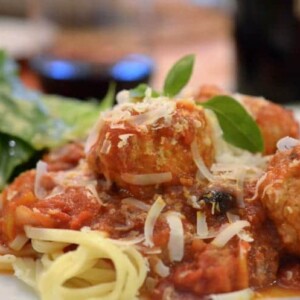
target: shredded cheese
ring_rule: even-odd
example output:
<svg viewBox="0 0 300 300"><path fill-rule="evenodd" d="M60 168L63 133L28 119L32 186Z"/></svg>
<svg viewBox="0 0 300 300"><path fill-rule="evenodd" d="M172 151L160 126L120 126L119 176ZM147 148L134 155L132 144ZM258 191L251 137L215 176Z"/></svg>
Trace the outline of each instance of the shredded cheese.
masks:
<svg viewBox="0 0 300 300"><path fill-rule="evenodd" d="M149 211L150 207L151 206L141 201L131 197L126 198L122 199L122 203L138 208L144 211Z"/></svg>
<svg viewBox="0 0 300 300"><path fill-rule="evenodd" d="M190 195L192 196L188 196L187 199L187 204L191 205L192 207L196 209L200 209L201 207L199 203L198 202L198 197L194 195Z"/></svg>
<svg viewBox="0 0 300 300"><path fill-rule="evenodd" d="M249 243L254 241L253 237L248 233L243 230L242 230L237 234L240 239L244 241L249 242ZM227 212L226 215L228 219L229 223L233 223L239 220L240 220L240 218L239 216L229 212Z"/></svg>
<svg viewBox="0 0 300 300"><path fill-rule="evenodd" d="M191 144L191 151L193 160L198 168L201 174L209 181L214 181L215 179L214 177L206 166L201 157L199 151L196 139L194 139L194 140Z"/></svg>
<svg viewBox="0 0 300 300"><path fill-rule="evenodd" d="M40 160L40 161L37 162L36 169L36 173L34 185L34 191L35 195L38 199L42 199L46 197L47 193L45 189L41 186L41 180L43 176L47 173L47 163L44 162Z"/></svg>
<svg viewBox="0 0 300 300"><path fill-rule="evenodd" d="M110 141L107 139L105 139L102 144L102 146L100 150L100 153L104 154L108 154L110 152L111 146L112 146L111 141Z"/></svg>
<svg viewBox="0 0 300 300"><path fill-rule="evenodd" d="M170 268L163 263L161 259L158 259L157 262L154 267L154 271L161 277L167 277L170 273Z"/></svg>
<svg viewBox="0 0 300 300"><path fill-rule="evenodd" d="M153 239L153 233L155 224L159 216L166 205L166 204L160 195L153 204L150 209L148 213L145 221L144 230L145 240L144 244L147 246L152 247L154 246Z"/></svg>
<svg viewBox="0 0 300 300"><path fill-rule="evenodd" d="M130 91L128 90L123 90L119 92L116 96L116 100L118 104L122 104L130 102Z"/></svg>
<svg viewBox="0 0 300 300"><path fill-rule="evenodd" d="M204 212L197 211L197 235L201 238L207 238L208 234L209 234L208 227L206 220L206 217Z"/></svg>
<svg viewBox="0 0 300 300"><path fill-rule="evenodd" d="M170 234L168 243L169 257L171 261L181 261L183 257L184 253L184 231L183 226L180 215L178 213L174 212L169 212L171 213L168 213L166 218L170 229Z"/></svg>
<svg viewBox="0 0 300 300"><path fill-rule="evenodd" d="M130 184L142 186L149 185L159 184L171 181L172 179L172 173L170 172L165 172L163 173L158 173L142 174L138 174L122 173L121 176L122 180Z"/></svg>
<svg viewBox="0 0 300 300"><path fill-rule="evenodd" d="M218 234L215 238L215 239L210 243L220 248L225 246L229 240L233 238L236 235L244 228L250 226L250 223L247 221L243 220L239 220L235 222L230 224Z"/></svg>
<svg viewBox="0 0 300 300"><path fill-rule="evenodd" d="M283 151L291 149L300 144L300 141L297 139L292 138L292 137L287 136L281 139L277 142L277 148L279 151Z"/></svg>
<svg viewBox="0 0 300 300"><path fill-rule="evenodd" d="M134 134L121 134L123 135L119 135L120 142L119 140L117 147L120 148L121 148L127 145L129 137L134 136Z"/></svg>
<svg viewBox="0 0 300 300"><path fill-rule="evenodd" d="M265 180L267 177L267 173L266 173L256 182L255 191L253 197L248 200L252 201L256 199L258 195L259 189L261 185Z"/></svg>
<svg viewBox="0 0 300 300"><path fill-rule="evenodd" d="M88 183L86 187L87 189L90 193L97 201L99 204L104 205L104 204L100 198L96 188L96 182L92 182Z"/></svg>
<svg viewBox="0 0 300 300"><path fill-rule="evenodd" d="M103 119L108 122L113 123L127 122L135 126L142 131L147 130L146 126L150 125L152 126L156 124L159 120L164 119L164 126L170 124L173 113L175 111L176 105L175 101L171 101L170 99L163 97L158 98L160 99L146 97L142 102L134 103L126 100L127 95L124 94L124 97L117 97L117 99L123 98L120 104L116 105L112 110L104 115Z"/></svg>

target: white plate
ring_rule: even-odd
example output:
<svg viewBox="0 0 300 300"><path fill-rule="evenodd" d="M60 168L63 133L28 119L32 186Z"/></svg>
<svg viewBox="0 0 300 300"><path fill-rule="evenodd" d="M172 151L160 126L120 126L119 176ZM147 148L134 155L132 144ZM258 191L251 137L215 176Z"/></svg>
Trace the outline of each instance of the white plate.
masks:
<svg viewBox="0 0 300 300"><path fill-rule="evenodd" d="M6 275L0 274L0 299L11 300L38 300L38 298L32 290L22 282L15 277L11 275Z"/></svg>

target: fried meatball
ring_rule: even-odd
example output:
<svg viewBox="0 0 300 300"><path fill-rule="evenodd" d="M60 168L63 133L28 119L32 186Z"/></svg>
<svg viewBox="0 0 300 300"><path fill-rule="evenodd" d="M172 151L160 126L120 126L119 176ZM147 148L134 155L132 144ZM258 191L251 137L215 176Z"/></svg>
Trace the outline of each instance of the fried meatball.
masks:
<svg viewBox="0 0 300 300"><path fill-rule="evenodd" d="M194 163L191 148L192 143L196 142L198 152L206 166L210 167L214 159L214 151L211 128L207 120L203 109L190 100L152 100L136 103L125 103L117 106L102 117L98 125L96 141L89 150L87 154L88 162L92 169L115 183L120 187L127 189L134 195L139 196L153 190L156 180L164 185L176 184L189 185L193 184L197 170L196 164Z"/></svg>
<svg viewBox="0 0 300 300"><path fill-rule="evenodd" d="M280 106L262 98L243 95L231 95L241 102L253 117L261 130L265 144L265 149L264 153L266 155L275 153L277 141L286 136L295 137L295 138L299 137L299 127L298 123L293 116L292 112ZM216 87L210 85L202 87L196 98L199 101L203 102L214 96L228 94Z"/></svg>
<svg viewBox="0 0 300 300"><path fill-rule="evenodd" d="M300 146L297 146L290 150L276 153L270 162L265 178L259 189L259 196L264 206L266 207L268 216L272 219L279 233L284 248L291 253L298 255L300 255L300 224L299 220L300 212Z"/></svg>

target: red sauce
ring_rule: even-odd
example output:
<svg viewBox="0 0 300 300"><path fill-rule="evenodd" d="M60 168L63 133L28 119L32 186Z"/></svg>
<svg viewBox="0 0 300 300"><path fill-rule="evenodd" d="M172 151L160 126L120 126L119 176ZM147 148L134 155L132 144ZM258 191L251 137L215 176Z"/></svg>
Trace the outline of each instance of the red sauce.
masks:
<svg viewBox="0 0 300 300"><path fill-rule="evenodd" d="M273 225L267 219L262 207L258 201L247 202L244 209L236 209L235 213L249 220L252 225L253 243L241 242L236 236L222 248L218 248L205 241L193 238L196 230L196 209L192 207L188 201L189 193L200 197L208 188L199 185L184 188L180 186L165 187L159 190L166 204L165 211L171 210L180 212L183 216L182 220L185 234L185 248L183 260L179 262L170 262L168 252L168 245L170 230L164 218L160 217L155 225L153 238L155 246L161 248L161 254L151 255L149 276L158 281L153 291L145 291L151 298L162 299L169 292L173 299L200 299L209 293L223 293L243 289L250 286L258 289L257 297L282 291L299 295L300 283L300 263L296 261L285 261L280 267L278 273L279 259L279 240ZM3 209L0 216L1 234L2 244L7 244L14 239L16 235L23 232L24 225L49 228L64 228L78 230L84 226L89 226L93 229L107 232L110 237L115 238L126 237L130 234L138 235L144 233L144 222L148 213L136 207L122 203L122 199L128 196L128 192L112 187L108 193L101 185L97 186L101 201L84 186L70 186L65 188L63 193L58 193L42 200L37 199L34 192L35 171L27 171L20 176L2 193L3 203ZM204 208L209 228L218 228L228 222L225 214L213 214L210 206L205 204ZM159 258L170 268L170 275L166 278L160 278L155 272L153 267ZM55 182L48 176L44 176L41 184L45 190L50 192L55 186ZM250 198L253 193L253 186L249 185L245 192ZM154 202L155 198L149 197L143 201L150 205ZM56 170L64 169L66 165L62 162L61 166L55 165ZM270 286L277 280L276 288ZM241 255L241 249L245 251L246 255Z"/></svg>

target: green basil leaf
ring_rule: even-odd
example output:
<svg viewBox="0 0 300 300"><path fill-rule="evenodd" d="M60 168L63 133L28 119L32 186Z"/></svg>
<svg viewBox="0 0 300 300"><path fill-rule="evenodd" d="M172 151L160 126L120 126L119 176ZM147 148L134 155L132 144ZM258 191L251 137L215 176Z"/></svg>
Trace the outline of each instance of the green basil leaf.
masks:
<svg viewBox="0 0 300 300"><path fill-rule="evenodd" d="M149 86L143 82L136 87L132 89L130 89L130 97L133 98L144 98L145 96L146 91ZM151 88L152 92L151 96L154 98L158 97L160 94L156 91L152 89Z"/></svg>
<svg viewBox="0 0 300 300"><path fill-rule="evenodd" d="M264 143L262 135L260 130L257 124L240 103L231 97L227 96L217 96L212 98L206 102L197 104L202 106L213 111L216 115L219 122L220 126L223 131L223 136L226 141L231 144L235 146L249 151L254 153L257 152L264 152Z"/></svg>
<svg viewBox="0 0 300 300"><path fill-rule="evenodd" d="M195 55L187 55L175 63L168 73L164 83L163 91L164 95L171 97L177 95L188 82L189 81L193 71L193 68L195 59Z"/></svg>
<svg viewBox="0 0 300 300"><path fill-rule="evenodd" d="M11 136L6 134L0 133L0 158L1 156L0 163L0 191L1 191L10 178L15 168L20 165L27 162L35 153L34 149L26 142L16 137Z"/></svg>

